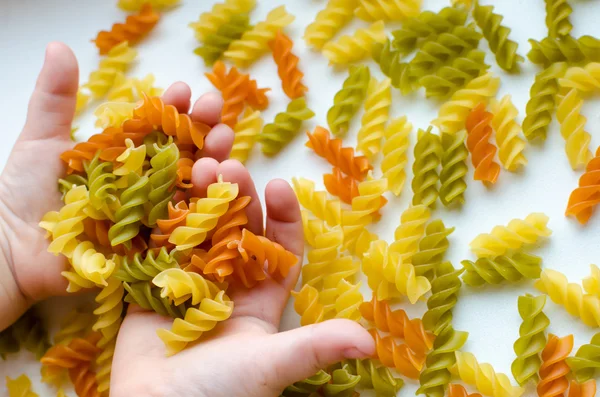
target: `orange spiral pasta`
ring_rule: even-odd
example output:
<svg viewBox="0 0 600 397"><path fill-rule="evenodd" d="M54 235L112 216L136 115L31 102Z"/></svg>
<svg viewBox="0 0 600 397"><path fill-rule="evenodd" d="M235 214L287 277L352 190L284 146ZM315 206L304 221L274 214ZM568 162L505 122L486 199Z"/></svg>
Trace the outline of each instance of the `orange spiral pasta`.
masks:
<svg viewBox="0 0 600 397"><path fill-rule="evenodd" d="M339 197L341 201L351 205L353 198L359 195L358 186L358 181L351 176L345 176L338 167L334 167L331 174L324 174L323 177L324 184L326 189L331 195Z"/></svg>
<svg viewBox="0 0 600 397"><path fill-rule="evenodd" d="M581 384L574 380L571 380L568 395L568 397L596 397L596 389L597 387L595 379L591 379Z"/></svg>
<svg viewBox="0 0 600 397"><path fill-rule="evenodd" d="M143 103L134 110L134 118L139 119L146 120L157 128L161 129L166 135L176 137L176 144L194 144L198 149L202 149L205 137L211 129L209 126L203 123L192 121L189 115L185 114L180 114L174 106L170 105L165 105L160 97L149 97L144 94Z"/></svg>
<svg viewBox="0 0 600 397"><path fill-rule="evenodd" d="M495 155L497 150L496 146L489 142L492 134L492 130L491 123L493 115L485 110L485 104L480 102L469 114L466 120L466 127L468 132L467 143L467 147L472 157L472 163L475 168L474 175L474 179L493 184L497 180L500 170L500 166L494 160Z"/></svg>
<svg viewBox="0 0 600 397"><path fill-rule="evenodd" d="M537 387L538 396L543 397L563 396L569 385L567 377L571 369L565 361L571 352L574 342L573 335L568 335L562 338L560 338L553 334L549 334L547 343L541 355L542 361L539 371L539 381Z"/></svg>
<svg viewBox="0 0 600 397"><path fill-rule="evenodd" d="M249 261L250 259L255 258L256 262L262 266L268 265L267 271L270 275L283 278L286 277L291 267L298 263L298 258L292 252L288 251L279 244L263 236L258 236L254 234L247 229L242 230L242 239L238 242L230 242L227 247L232 247L236 246L245 262Z"/></svg>
<svg viewBox="0 0 600 397"><path fill-rule="evenodd" d="M150 238L156 245L158 247L166 246L173 247L173 244L169 243L168 240L172 232L179 226L185 226L186 218L190 211L186 201L181 201L174 205L171 201L168 205L168 219L161 219L157 220L157 224L160 234L156 233L151 234Z"/></svg>
<svg viewBox="0 0 600 397"><path fill-rule="evenodd" d="M100 31L94 41L101 55L108 53L112 48L121 43L126 41L132 44L138 41L151 31L159 20L160 15L152 10L150 3L146 3L140 10L139 14L135 15L131 15L127 17L125 23L115 23L110 31Z"/></svg>
<svg viewBox="0 0 600 397"><path fill-rule="evenodd" d="M193 157L188 158L188 157L181 158L182 154L180 151L180 158L177 162L177 173L176 186L183 189L188 189L194 186L191 182L192 174L192 170L194 163Z"/></svg>
<svg viewBox="0 0 600 397"><path fill-rule="evenodd" d="M92 362L83 362L74 367L69 369L69 377L74 387L77 396L82 397L100 397L101 395L98 389L95 372L93 372L91 368Z"/></svg>
<svg viewBox="0 0 600 397"><path fill-rule="evenodd" d="M579 186L570 195L565 214L567 216L575 216L578 221L583 224L587 223L591 216L594 208L600 201L600 146L596 152L595 157L588 162L585 173L579 178Z"/></svg>
<svg viewBox="0 0 600 397"><path fill-rule="evenodd" d="M225 67L222 62L216 62L213 68L213 73L206 73L206 75L213 84L221 91L223 99L223 103L221 115L221 122L233 128L237 122L239 116L242 112L244 108L244 104L249 95L249 76L245 74L240 73L237 68L232 67L228 73L222 77L222 85L220 82L220 89L214 81L218 78L210 76L220 76L219 70Z"/></svg>
<svg viewBox="0 0 600 397"><path fill-rule="evenodd" d="M75 368L79 363L93 361L98 354L103 350L96 345L101 338L101 334L97 332L92 332L85 338L75 338L70 341L68 345L60 344L54 346L48 350L40 360L43 366L58 368Z"/></svg>
<svg viewBox="0 0 600 397"><path fill-rule="evenodd" d="M425 355L415 353L405 344L397 345L391 336L381 337L375 329L369 330L375 341L376 347L376 356L381 362L385 366L396 369L401 374L412 379L418 379L420 372L424 365L425 361Z"/></svg>
<svg viewBox="0 0 600 397"><path fill-rule="evenodd" d="M478 393L474 393L470 394L467 391L462 385L456 384L449 384L448 386L447 393L447 397L482 397L482 395Z"/></svg>
<svg viewBox="0 0 600 397"><path fill-rule="evenodd" d="M413 319L409 319L405 311L401 309L393 311L390 307L388 301L379 301L373 294L372 301L361 303L360 310L361 315L367 320L373 322L378 330L389 333L393 337L403 338L412 351L422 354L430 350L433 346L434 336L430 333L426 332L422 320L418 318Z"/></svg>
<svg viewBox="0 0 600 397"><path fill-rule="evenodd" d="M304 75L298 68L298 57L292 53L293 41L279 29L274 40L270 41L268 44L272 52L274 60L278 68L278 74L282 83L283 92L291 99L303 97L308 89L301 81Z"/></svg>
<svg viewBox="0 0 600 397"><path fill-rule="evenodd" d="M364 180L369 170L373 169L368 160L365 156L355 156L354 148L350 147L342 147L342 140L337 138L331 139L328 130L318 125L312 133L306 132L309 140L305 145L312 149L318 155L326 159L332 165L339 168L345 174L351 176L358 181Z"/></svg>

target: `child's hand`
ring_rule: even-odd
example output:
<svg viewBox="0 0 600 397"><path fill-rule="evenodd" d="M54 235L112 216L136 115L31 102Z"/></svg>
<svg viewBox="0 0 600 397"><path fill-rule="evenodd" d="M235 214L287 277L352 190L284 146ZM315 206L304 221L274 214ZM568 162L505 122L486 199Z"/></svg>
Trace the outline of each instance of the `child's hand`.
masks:
<svg viewBox="0 0 600 397"><path fill-rule="evenodd" d="M230 286L228 293L234 302L234 310L231 318L221 323L211 332L204 335L198 343L169 358L165 357L165 346L155 333L158 328L171 328L172 319L131 307L119 333L112 369L111 396L120 397L138 396L233 397L277 397L286 386L315 374L318 370L345 359L366 357L374 354L374 344L370 335L357 323L347 320L334 320L278 334L279 323L291 290L295 286L300 270L300 263L292 268L287 278L280 282L268 278L252 289ZM279 243L303 260L303 234L300 212L295 195L288 183L282 180L272 180L266 188L266 236ZM196 163L193 170L193 196L205 197L208 185L217 181L218 175L223 175L223 180L238 183L241 196L251 196L252 200L248 207L249 229L256 234L263 235L263 213L253 182L247 170L238 161L228 160L221 163L214 159L204 158Z"/></svg>

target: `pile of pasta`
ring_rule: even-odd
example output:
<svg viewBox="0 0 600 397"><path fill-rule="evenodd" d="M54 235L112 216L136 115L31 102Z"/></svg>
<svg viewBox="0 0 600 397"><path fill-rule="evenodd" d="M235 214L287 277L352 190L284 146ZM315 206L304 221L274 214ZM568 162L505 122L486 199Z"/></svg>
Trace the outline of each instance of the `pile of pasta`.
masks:
<svg viewBox="0 0 600 397"><path fill-rule="evenodd" d="M570 167L585 171L569 198L566 214L586 224L599 202L600 148L593 157L581 110L585 97L600 91L600 40L590 36L572 37L569 0L546 0L548 36L540 41L532 40L527 60L541 67L532 86L522 126L510 95L497 98L501 79L491 71L479 42L485 39L502 73L518 74L524 59L499 13L475 0L455 0L437 12L421 10L421 0L329 0L304 31L305 45L322 54L334 69L348 74L324 117L328 128L319 125L307 131L305 145L332 168L322 176L326 191L317 190L315 181L300 177L291 180L301 206L305 241L309 248L293 302L302 326L340 317L361 323L371 334L377 347L373 358L343 361L285 389L281 396L358 396L358 389L373 389L378 397L395 397L406 382L419 382L418 393L428 397L521 396L533 385L539 396L595 397L600 357L600 332L573 354L573 336L549 333L550 321L543 311L548 297L591 328L600 328L600 269L592 264L591 273L581 284L570 282L558 271L542 267L542 259L532 251L551 236L544 213L534 213L478 235L469 245L474 256L455 266L445 258L453 231L436 213L437 203L456 209L464 205L470 161L475 179L488 187L495 184L503 171L516 172L528 165L524 152L529 141L545 140L554 115L560 126ZM284 278L299 259L280 245L245 228L250 197L239 196L238 185L220 180L207 188L206 197L192 197L192 166L199 157L209 127L163 103L153 75L135 79L126 75L138 56L133 46L151 33L163 12L177 6L180 0L119 0L118 6L131 14L93 40L102 56L99 66L81 87L77 99L78 113L97 100L96 125L104 129L61 155L68 173L58 183L65 206L46 214L39 225L48 232L49 252L67 257L71 267L62 274L69 281L68 292L97 288L96 307L71 312L51 341L35 307L0 335L1 358L23 346L42 361L42 380L57 386L59 396L68 377L79 396L107 396L116 338L128 303L174 319L171 328L157 331L168 355L176 354L231 315L235 303L226 295L229 287L253 288L267 277ZM282 6L272 9L261 22L250 18L257 0L224 0L189 25L200 44L194 51L209 69L204 75L223 96L222 122L235 131L231 157L245 163L258 142L264 155L275 156L300 137L305 122L316 115L308 106L300 63L286 30L296 19ZM514 312L522 321L513 349L512 380L466 350L468 331L453 329L453 312L463 288L531 282L541 295L521 294ZM426 98L440 101L438 117L415 133L407 116L391 117L392 89L406 95L423 90ZM270 106L269 87L263 87L244 70L270 53L289 104L265 125L260 113ZM414 141L410 203L401 215L391 243L371 231L389 198L403 194L407 178L408 152ZM29 378L6 379L10 395L35 396ZM363 108L356 148L344 144L354 117ZM356 17L368 23L350 35L335 36ZM426 301L425 315L411 318L402 307ZM385 77L377 79L364 61L372 57ZM373 295L367 301L362 294L361 274ZM400 22L388 38L385 23ZM459 382L479 391L471 394Z"/></svg>

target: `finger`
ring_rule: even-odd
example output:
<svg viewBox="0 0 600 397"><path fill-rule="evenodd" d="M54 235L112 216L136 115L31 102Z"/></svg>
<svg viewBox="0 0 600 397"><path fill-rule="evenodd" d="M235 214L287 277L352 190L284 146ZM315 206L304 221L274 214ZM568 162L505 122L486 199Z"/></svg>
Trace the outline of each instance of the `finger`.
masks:
<svg viewBox="0 0 600 397"><path fill-rule="evenodd" d="M201 153L201 157L210 157L215 159L220 162L224 161L228 158L232 148L234 137L233 130L228 126L224 124L217 124L210 132L207 136L204 142L204 146Z"/></svg>
<svg viewBox="0 0 600 397"><path fill-rule="evenodd" d="M273 335L269 344L269 349L262 351L260 357L260 362L266 367L271 368L265 373L276 374L276 378L270 380L274 386L282 390L289 385L313 375L320 370L345 359L367 358L376 353L373 339L367 331L357 323L349 320L338 319L299 328ZM271 369L277 368L277 372Z"/></svg>
<svg viewBox="0 0 600 397"><path fill-rule="evenodd" d="M191 90L189 86L185 83L181 82L176 82L169 87L164 93L162 97L163 101L166 105L173 105L177 109L179 113L188 113L191 105Z"/></svg>
<svg viewBox="0 0 600 397"><path fill-rule="evenodd" d="M210 92L201 96L195 103L193 107L191 116L193 121L201 122L210 126L216 126L220 121L223 104L223 100L219 92Z"/></svg>
<svg viewBox="0 0 600 397"><path fill-rule="evenodd" d="M77 61L71 49L63 43L53 42L48 45L43 66L38 78L34 91L30 100L26 124L19 139L26 140L45 139L59 137L69 140L71 127L74 116L79 77Z"/></svg>
<svg viewBox="0 0 600 397"><path fill-rule="evenodd" d="M237 160L227 160L220 164L217 170L217 175L222 175L224 181L237 183L239 188L239 196L248 196L252 199L246 208L246 212L248 217L248 223L246 227L255 234L263 235L263 216L262 207L253 181L247 169Z"/></svg>
<svg viewBox="0 0 600 397"><path fill-rule="evenodd" d="M209 157L200 159L194 163L192 170L192 177L191 181L193 185L191 189L191 197L205 198L207 194L207 189L210 184L217 182L217 171L219 164L215 159Z"/></svg>

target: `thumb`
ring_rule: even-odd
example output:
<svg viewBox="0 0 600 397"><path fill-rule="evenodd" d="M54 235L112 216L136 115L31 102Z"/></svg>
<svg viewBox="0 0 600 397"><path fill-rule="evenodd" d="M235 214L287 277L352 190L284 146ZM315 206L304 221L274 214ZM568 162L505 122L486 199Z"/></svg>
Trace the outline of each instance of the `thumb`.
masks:
<svg viewBox="0 0 600 397"><path fill-rule="evenodd" d="M63 43L53 42L47 46L44 64L38 78L34 91L30 100L26 124L19 140L35 140L59 137L69 139L71 126L74 115L79 81L77 60L71 49Z"/></svg>
<svg viewBox="0 0 600 397"><path fill-rule="evenodd" d="M277 368L277 379L273 379L273 386L282 390L286 387L296 382L312 376L320 370L345 359L365 358L375 355L375 345L372 337L364 328L354 321L338 319L303 327L273 335L269 350L265 357L270 366Z"/></svg>

